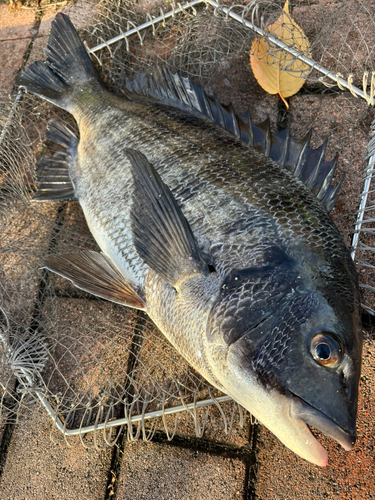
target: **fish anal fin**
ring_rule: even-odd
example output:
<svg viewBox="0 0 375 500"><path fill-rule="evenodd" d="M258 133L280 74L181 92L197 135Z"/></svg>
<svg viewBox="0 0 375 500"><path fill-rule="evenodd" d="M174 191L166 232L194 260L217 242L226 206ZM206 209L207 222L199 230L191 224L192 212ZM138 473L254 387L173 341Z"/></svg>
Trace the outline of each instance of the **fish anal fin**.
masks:
<svg viewBox="0 0 375 500"><path fill-rule="evenodd" d="M164 184L159 175L143 154L133 149L126 150L134 179L134 185L133 202L131 216L134 243L140 256L148 266L172 286L178 289L180 284L186 279L198 274L208 274L208 267L202 258L195 238L188 223L169 188Z"/></svg>
<svg viewBox="0 0 375 500"><path fill-rule="evenodd" d="M36 175L38 188L34 196L34 201L54 201L66 199L75 199L74 188L69 175L69 168L76 160L78 141L74 134L66 127L58 122L51 120L48 125L48 129L45 138L57 144L59 149L51 156L47 155L42 157L36 164Z"/></svg>
<svg viewBox="0 0 375 500"><path fill-rule="evenodd" d="M43 267L48 269L53 272L70 280L76 287L80 289L107 300L138 309L145 309L145 303L133 289L110 259L103 254L92 251L59 255L51 255L44 260Z"/></svg>

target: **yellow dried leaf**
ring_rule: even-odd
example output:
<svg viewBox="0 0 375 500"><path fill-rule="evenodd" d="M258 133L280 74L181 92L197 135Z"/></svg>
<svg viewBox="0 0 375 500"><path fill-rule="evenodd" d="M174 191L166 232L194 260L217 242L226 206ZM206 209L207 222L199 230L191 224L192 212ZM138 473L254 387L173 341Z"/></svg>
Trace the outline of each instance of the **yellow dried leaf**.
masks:
<svg viewBox="0 0 375 500"><path fill-rule="evenodd" d="M285 99L297 93L303 85L310 70L309 66L304 63L285 51L274 46L266 39L257 37L253 42L250 53L250 61L253 72L258 82L265 91L271 94L279 94L289 109L289 107ZM310 58L310 45L308 40L301 27L294 22L289 13L289 0L286 0L281 16L272 24L267 28L267 32L306 56Z"/></svg>

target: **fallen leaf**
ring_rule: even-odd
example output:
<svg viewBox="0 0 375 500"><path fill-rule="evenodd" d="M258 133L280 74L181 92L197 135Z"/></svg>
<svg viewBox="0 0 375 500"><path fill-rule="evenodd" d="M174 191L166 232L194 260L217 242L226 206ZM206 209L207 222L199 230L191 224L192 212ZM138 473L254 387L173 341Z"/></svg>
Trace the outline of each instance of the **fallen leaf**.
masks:
<svg viewBox="0 0 375 500"><path fill-rule="evenodd" d="M265 91L271 94L279 94L288 109L290 109L285 99L297 93L306 81L310 68L308 65L297 59L292 55L270 43L266 38L261 38L257 37L253 42L250 53L250 63L254 74L258 82ZM267 27L267 32L309 58L311 54L309 42L301 27L292 20L289 11L289 0L286 0L282 13L278 19L272 24Z"/></svg>

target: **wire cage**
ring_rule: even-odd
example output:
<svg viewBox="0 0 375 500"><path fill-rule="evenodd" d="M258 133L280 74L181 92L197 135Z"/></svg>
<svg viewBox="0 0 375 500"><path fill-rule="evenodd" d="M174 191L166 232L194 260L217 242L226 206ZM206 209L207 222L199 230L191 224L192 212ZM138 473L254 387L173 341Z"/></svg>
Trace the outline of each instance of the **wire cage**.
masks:
<svg viewBox="0 0 375 500"><path fill-rule="evenodd" d="M128 439L151 439L156 429L164 429L171 440L178 427L178 415L199 437L211 423L212 411L216 412L224 432L230 432L236 424L244 425L246 412L227 396L208 386L206 381L188 365L144 314L97 298L76 289L67 281L40 268L45 254L98 249L77 202L33 203L31 199L35 190L35 161L55 146L43 140L47 122L55 118L77 131L70 115L32 96L19 92L0 101L0 209L1 213L0 270L0 343L2 348L0 388L0 422L15 422L36 400L52 416L54 430L60 430L69 445L79 441L85 446L100 445L113 445L126 426ZM375 40L374 6L372 1L354 2L291 2L291 14L310 40L309 55L301 54L293 43L286 44L268 29L281 14L284 1L254 0L242 5L211 0L196 0L182 4L171 1L100 0L90 6L90 16L78 25L80 34L108 88L121 95L125 92L125 78L131 72L150 72L157 66L165 66L201 84L209 94L216 94L221 101L232 103L237 113L244 113L249 107L254 118L261 122L271 108L271 128L278 129L287 121L294 134L305 134L311 126L316 132L311 144L315 147L330 133L330 141L344 153L337 175L346 174L343 192L332 215L350 249L360 272L364 315L369 323L374 309L374 283L373 240L375 212L371 182L374 165L374 138L367 146L373 112L375 89L375 70L372 56ZM304 92L293 99L292 119L287 118L284 109L259 88L250 70L249 55L256 37L266 39L271 48L271 63L293 73L290 58L300 61L307 80ZM333 94L335 99L330 101L329 119L323 116L325 97ZM69 7L69 14L77 13L88 5L79 3ZM31 58L44 57L35 50ZM289 54L288 64L279 55ZM93 435L92 442L83 437L87 434ZM351 31L346 30L349 18Z"/></svg>

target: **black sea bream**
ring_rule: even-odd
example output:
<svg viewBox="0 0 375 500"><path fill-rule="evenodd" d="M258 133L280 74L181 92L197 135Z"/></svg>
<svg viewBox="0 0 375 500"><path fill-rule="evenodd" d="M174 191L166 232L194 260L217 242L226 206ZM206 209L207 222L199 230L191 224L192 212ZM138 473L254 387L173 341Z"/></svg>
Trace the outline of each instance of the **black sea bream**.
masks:
<svg viewBox="0 0 375 500"><path fill-rule="evenodd" d="M119 98L106 90L68 17L58 13L53 23L44 62L36 62L18 76L16 84L72 113L79 127L79 142L66 127L51 121L47 137L59 143L62 150L38 163L39 200L78 198L90 229L103 253L88 252L47 257L45 267L71 280L77 287L110 300L144 310L178 351L206 380L245 407L295 453L319 466L327 465L327 453L309 431L308 424L337 440L348 451L354 444L362 344L356 271L344 243L328 213L338 194L330 185L335 165L323 162L324 148L312 151L306 141L291 140L287 131L271 136L267 128L254 126L247 116L236 117L230 107L221 106L216 99L206 96L200 87L168 71L159 71L153 76L137 75L127 81L128 98Z"/></svg>

